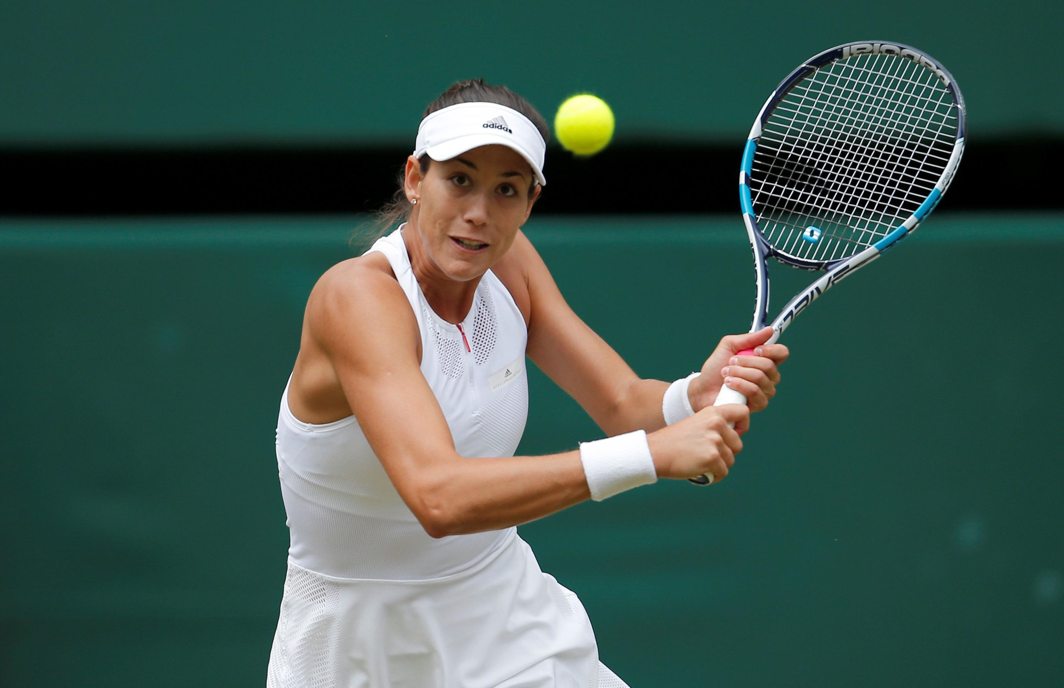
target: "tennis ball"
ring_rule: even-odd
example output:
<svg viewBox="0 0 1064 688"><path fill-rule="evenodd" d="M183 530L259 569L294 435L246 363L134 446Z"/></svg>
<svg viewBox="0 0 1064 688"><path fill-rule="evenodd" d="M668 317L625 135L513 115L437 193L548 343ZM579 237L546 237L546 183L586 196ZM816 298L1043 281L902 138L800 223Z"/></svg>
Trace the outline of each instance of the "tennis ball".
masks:
<svg viewBox="0 0 1064 688"><path fill-rule="evenodd" d="M599 97L587 93L571 96L560 105L555 116L554 123L555 134L563 147L578 156L589 156L598 153L608 145L613 135L615 123L614 115L608 104Z"/></svg>

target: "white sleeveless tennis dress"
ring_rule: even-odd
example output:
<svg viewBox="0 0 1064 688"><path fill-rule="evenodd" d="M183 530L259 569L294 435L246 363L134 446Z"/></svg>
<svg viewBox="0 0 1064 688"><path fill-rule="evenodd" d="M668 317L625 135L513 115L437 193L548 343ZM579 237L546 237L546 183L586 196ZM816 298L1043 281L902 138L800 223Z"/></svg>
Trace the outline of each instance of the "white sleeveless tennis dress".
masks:
<svg viewBox="0 0 1064 688"><path fill-rule="evenodd" d="M267 688L372 688L585 687L624 684L597 662L597 647L587 615L577 597L541 571L531 551L514 528L434 539L428 536L398 495L353 416L320 426L295 419L288 406L286 389L281 401L276 444L280 481L290 535L288 570L268 671ZM444 321L429 308L412 271L400 229L377 241L369 251L385 254L416 315L422 338L422 371L440 403L460 455L468 457L514 455L527 418L526 331L524 320L508 291L490 270L480 282L469 314L459 326Z"/></svg>

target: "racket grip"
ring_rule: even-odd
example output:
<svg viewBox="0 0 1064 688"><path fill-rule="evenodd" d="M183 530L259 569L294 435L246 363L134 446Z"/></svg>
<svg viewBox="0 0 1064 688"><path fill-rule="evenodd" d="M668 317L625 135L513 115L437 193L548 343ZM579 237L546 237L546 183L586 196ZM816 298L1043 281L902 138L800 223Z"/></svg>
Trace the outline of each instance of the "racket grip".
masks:
<svg viewBox="0 0 1064 688"><path fill-rule="evenodd" d="M713 405L718 406L729 404L746 404L747 400L744 395L725 385L723 385ZM756 356L755 350L750 349L746 349L736 353L736 355L743 356Z"/></svg>
<svg viewBox="0 0 1064 688"><path fill-rule="evenodd" d="M713 405L718 406L730 404L741 404L746 405L747 401L746 397L742 394L731 388L726 385L723 385ZM702 486L707 486L713 483L713 477L705 474L692 478L688 478L691 483ZM752 349L738 351L736 355L756 355Z"/></svg>
<svg viewBox="0 0 1064 688"><path fill-rule="evenodd" d="M732 404L746 404L747 400L745 396L739 392L725 385L721 389L713 405L718 406Z"/></svg>

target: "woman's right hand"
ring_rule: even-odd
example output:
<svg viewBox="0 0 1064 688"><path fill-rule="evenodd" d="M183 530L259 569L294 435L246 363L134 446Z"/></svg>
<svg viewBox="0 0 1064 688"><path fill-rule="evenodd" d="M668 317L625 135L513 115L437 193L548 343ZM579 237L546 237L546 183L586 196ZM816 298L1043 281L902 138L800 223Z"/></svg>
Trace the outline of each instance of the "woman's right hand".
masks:
<svg viewBox="0 0 1064 688"><path fill-rule="evenodd" d="M686 479L705 474L711 474L715 483L726 477L743 445L740 434L748 429L750 410L743 404L730 404L719 406L709 406L690 417L649 434L647 438L651 454L659 478Z"/></svg>

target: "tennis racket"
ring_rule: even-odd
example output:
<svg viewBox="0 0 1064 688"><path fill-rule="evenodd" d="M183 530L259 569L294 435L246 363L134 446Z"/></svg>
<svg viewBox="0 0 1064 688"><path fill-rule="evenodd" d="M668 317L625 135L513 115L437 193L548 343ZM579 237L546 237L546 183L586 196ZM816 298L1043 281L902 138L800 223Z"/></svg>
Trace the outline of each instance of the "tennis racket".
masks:
<svg viewBox="0 0 1064 688"><path fill-rule="evenodd" d="M842 44L810 58L782 81L762 107L752 127L742 157L739 179L740 206L754 256L756 293L752 332L769 325L769 277L766 261L770 257L787 266L822 273L784 305L772 323L771 344L818 297L912 233L934 208L949 186L961 160L965 144L966 114L963 96L945 66L917 48L884 40ZM724 385L714 405L747 402L743 395ZM690 479L697 484L710 485L713 476L705 475Z"/></svg>

